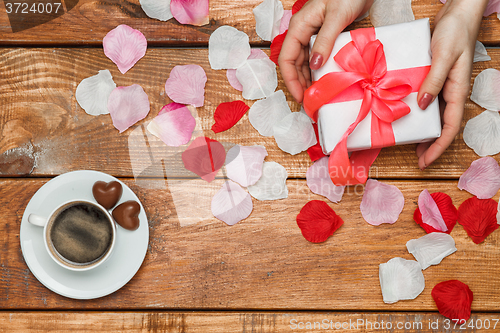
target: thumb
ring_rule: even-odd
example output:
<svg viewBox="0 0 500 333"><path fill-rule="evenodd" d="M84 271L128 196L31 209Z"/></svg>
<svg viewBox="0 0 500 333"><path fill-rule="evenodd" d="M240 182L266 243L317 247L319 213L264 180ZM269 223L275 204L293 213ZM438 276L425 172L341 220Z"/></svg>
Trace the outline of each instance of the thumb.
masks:
<svg viewBox="0 0 500 333"><path fill-rule="evenodd" d="M450 71L457 59L444 54L441 50L436 50L433 54L430 70L423 82L419 90L417 98L418 104L421 109L424 110L431 104L442 89Z"/></svg>
<svg viewBox="0 0 500 333"><path fill-rule="evenodd" d="M321 27L318 33L310 54L311 56L309 63L311 69L316 70L321 67L331 54L335 41L340 33L350 24L356 19L358 15L365 13L371 6L372 0L359 1L348 0L350 1L330 2L335 5L326 8L325 18Z"/></svg>

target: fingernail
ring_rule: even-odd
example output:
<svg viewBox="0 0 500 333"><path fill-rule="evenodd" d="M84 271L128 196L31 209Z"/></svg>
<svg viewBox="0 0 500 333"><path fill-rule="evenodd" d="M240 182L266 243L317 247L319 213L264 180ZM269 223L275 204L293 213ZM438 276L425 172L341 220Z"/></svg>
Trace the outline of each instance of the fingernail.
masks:
<svg viewBox="0 0 500 333"><path fill-rule="evenodd" d="M428 93L425 93L420 100L419 102L418 100L418 104L421 109L424 110L427 108L434 98L434 96Z"/></svg>
<svg viewBox="0 0 500 333"><path fill-rule="evenodd" d="M312 70L316 70L320 68L321 67L323 62L323 58L321 54L315 52L311 58L309 65Z"/></svg>

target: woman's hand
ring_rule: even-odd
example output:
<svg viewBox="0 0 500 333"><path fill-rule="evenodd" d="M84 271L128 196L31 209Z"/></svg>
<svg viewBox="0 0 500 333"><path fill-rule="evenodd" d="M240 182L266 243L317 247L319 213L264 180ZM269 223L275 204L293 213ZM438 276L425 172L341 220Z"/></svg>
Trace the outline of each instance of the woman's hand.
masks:
<svg viewBox="0 0 500 333"><path fill-rule="evenodd" d="M282 76L288 89L297 102L302 103L304 92L311 84L310 69L319 69L330 55L335 41L340 33L359 16L368 11L374 0L309 0L302 9L292 16L287 34L278 60ZM312 50L309 58L309 43L311 36L317 33L318 35Z"/></svg>
<svg viewBox="0 0 500 333"><path fill-rule="evenodd" d="M417 146L416 152L419 159L418 164L420 169L423 170L439 157L453 141L460 130L465 104L469 91L475 45L483 13L487 4L488 0L448 0L435 17L435 28L431 40L432 61L431 70L421 86L418 96L418 102L421 109L425 110L428 106L438 95L441 90L443 99L446 104L442 118L443 128L441 137L431 143L422 143Z"/></svg>

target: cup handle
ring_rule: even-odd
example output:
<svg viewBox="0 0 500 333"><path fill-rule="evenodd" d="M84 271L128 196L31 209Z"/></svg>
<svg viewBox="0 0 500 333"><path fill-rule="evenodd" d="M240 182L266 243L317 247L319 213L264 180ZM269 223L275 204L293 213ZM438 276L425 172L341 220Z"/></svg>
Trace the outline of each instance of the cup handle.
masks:
<svg viewBox="0 0 500 333"><path fill-rule="evenodd" d="M47 222L47 219L44 217L34 214L30 214L28 217L28 222L36 226L43 227L44 227Z"/></svg>

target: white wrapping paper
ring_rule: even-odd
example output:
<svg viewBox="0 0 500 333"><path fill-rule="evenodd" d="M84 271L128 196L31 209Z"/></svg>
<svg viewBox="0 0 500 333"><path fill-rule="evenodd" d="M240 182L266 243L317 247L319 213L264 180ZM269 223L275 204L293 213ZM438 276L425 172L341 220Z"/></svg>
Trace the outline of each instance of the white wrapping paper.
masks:
<svg viewBox="0 0 500 333"><path fill-rule="evenodd" d="M431 64L431 58L430 43L431 39L429 22L428 18L411 22L375 28L376 36L383 44L388 71L416 67L427 66ZM402 100L411 108L411 113L397 120L392 123L395 140L397 145L424 142L433 140L441 135L441 126L439 106L437 98L426 110L420 110L417 101L417 91L409 95ZM325 154L329 154L334 148L349 126L355 121L360 109L362 99L325 105L320 108L318 115L319 140ZM362 150L371 148L371 111L366 118L360 123L347 139L347 146L349 151ZM331 55L323 67L318 70L312 71L312 75L314 82L329 72L340 72L344 71L336 64L333 58L340 49L352 40L349 31L340 34L336 41ZM310 44L312 48L316 36L312 36Z"/></svg>

